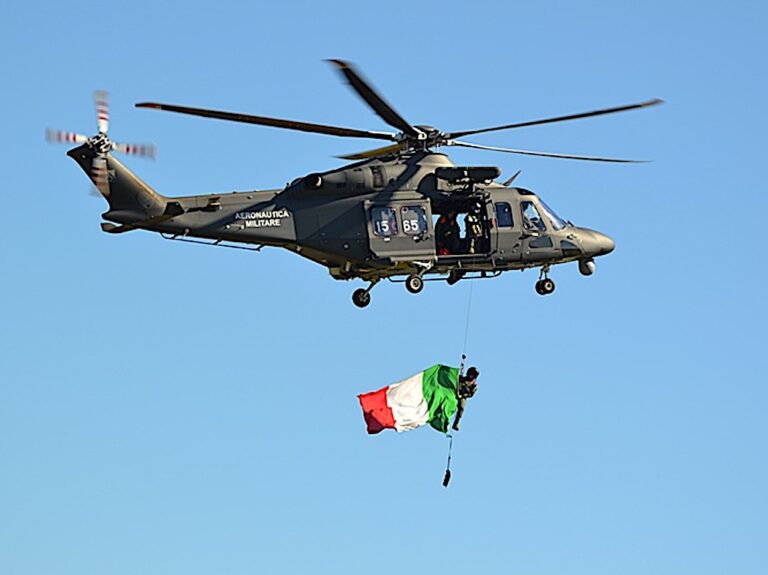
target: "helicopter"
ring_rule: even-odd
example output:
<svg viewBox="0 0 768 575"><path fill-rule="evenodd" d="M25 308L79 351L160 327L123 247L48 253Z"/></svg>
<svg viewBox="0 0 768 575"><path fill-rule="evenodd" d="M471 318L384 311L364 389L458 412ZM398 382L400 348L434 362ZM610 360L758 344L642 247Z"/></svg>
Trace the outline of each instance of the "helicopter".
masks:
<svg viewBox="0 0 768 575"><path fill-rule="evenodd" d="M535 291L542 296L553 293L556 285L548 275L553 265L576 261L581 274L588 276L595 272L595 258L612 253L616 244L608 235L564 220L539 197L528 189L511 186L519 173L500 183L501 170L494 166L457 166L437 148L450 146L535 156L602 162L632 163L640 160L584 156L480 145L460 139L471 135L572 120L644 108L663 103L660 99L580 113L471 130L444 132L428 125L413 125L403 118L348 61L329 60L361 99L396 132L374 131L153 102L136 103L137 107L335 136L388 141L387 146L337 157L353 162L336 169L299 176L283 188L170 198L160 195L114 157L112 151L154 158L154 145L114 143L108 136L109 110L106 92L96 92L98 134L90 136L48 129L48 141L80 144L66 152L90 178L109 205L100 228L111 235L140 229L159 233L166 239L259 251L264 247L282 247L326 267L335 280L361 279L369 285L355 290L351 299L360 309L370 304L372 288L384 279L404 283L409 293L421 293L426 280L443 280L452 285L463 279L499 277L504 271L541 268ZM462 238L458 219L463 217L466 229Z"/></svg>

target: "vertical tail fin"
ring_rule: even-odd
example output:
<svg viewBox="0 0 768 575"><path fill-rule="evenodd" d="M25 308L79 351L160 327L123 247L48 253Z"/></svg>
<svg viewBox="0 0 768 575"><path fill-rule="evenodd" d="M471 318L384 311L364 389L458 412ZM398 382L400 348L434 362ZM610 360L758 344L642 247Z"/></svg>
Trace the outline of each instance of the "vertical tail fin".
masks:
<svg viewBox="0 0 768 575"><path fill-rule="evenodd" d="M168 199L156 192L115 158L109 154L105 157L107 182L98 182L92 170L93 161L98 155L94 149L86 144L70 150L66 153L73 158L99 189L109 204L110 210L103 216L107 219L124 223L128 223L163 214L167 205Z"/></svg>

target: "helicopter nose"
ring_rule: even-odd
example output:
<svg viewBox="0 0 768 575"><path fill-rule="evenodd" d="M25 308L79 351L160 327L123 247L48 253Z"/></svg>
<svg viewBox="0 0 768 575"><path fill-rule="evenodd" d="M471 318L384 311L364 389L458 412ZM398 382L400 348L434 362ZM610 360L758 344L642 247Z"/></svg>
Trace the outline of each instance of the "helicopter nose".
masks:
<svg viewBox="0 0 768 575"><path fill-rule="evenodd" d="M615 244L614 240L605 234L598 232L592 232L596 240L598 248L596 255L606 255L612 252L615 248Z"/></svg>
<svg viewBox="0 0 768 575"><path fill-rule="evenodd" d="M615 248L615 243L612 238L603 233L583 228L582 227L580 235L582 239L582 248L587 256L593 257L606 255L612 252Z"/></svg>

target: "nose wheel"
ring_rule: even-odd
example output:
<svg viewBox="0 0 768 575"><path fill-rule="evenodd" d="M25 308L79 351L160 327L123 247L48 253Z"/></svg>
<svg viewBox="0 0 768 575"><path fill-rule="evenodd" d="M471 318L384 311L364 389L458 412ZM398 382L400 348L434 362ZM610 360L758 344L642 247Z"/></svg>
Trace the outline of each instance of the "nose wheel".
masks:
<svg viewBox="0 0 768 575"><path fill-rule="evenodd" d="M549 278L537 281L535 285L536 292L540 295L548 295L554 292L556 287L554 281Z"/></svg>
<svg viewBox="0 0 768 575"><path fill-rule="evenodd" d="M540 279L535 283L535 289L538 294L543 296L548 295L554 292L556 287L555 282L551 279L546 276L548 276L549 266L543 267L540 275Z"/></svg>

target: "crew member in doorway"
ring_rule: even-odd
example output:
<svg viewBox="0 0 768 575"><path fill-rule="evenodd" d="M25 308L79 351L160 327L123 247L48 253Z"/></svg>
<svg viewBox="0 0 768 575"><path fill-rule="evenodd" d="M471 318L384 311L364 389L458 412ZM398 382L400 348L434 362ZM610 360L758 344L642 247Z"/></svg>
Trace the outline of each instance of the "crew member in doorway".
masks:
<svg viewBox="0 0 768 575"><path fill-rule="evenodd" d="M484 253L484 240L483 225L481 216L482 212L482 204L478 202L472 205L472 208L465 218L466 237L467 245L467 254Z"/></svg>
<svg viewBox="0 0 768 575"><path fill-rule="evenodd" d="M441 215L435 226L436 246L438 255L445 255L454 254L458 252L460 238L459 237L460 231L459 226L456 220L456 213L453 209Z"/></svg>

